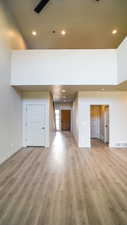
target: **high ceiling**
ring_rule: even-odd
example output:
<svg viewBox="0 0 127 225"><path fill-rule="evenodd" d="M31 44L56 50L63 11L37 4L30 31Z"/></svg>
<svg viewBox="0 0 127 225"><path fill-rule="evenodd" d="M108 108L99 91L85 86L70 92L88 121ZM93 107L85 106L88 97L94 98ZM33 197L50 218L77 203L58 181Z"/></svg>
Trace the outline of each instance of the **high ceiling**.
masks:
<svg viewBox="0 0 127 225"><path fill-rule="evenodd" d="M108 48L116 48L124 38L127 34L127 0L101 0L98 2L95 0L51 0L40 14L36 14L33 10L34 8L40 0L6 0L9 7L15 17L15 19L25 38L28 44L28 47L34 49L85 49ZM113 35L111 31L115 29L119 30L117 34ZM61 32L62 30L66 30L66 35L62 37ZM34 29L37 33L37 36L32 36L32 32ZM54 29L55 33L51 33Z"/></svg>

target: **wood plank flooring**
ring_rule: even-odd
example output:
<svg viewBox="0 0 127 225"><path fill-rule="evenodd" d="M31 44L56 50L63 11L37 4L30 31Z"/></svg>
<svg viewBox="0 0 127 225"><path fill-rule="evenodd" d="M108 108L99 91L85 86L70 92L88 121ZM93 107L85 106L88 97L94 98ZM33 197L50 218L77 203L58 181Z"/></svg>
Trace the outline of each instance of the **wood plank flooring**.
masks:
<svg viewBox="0 0 127 225"><path fill-rule="evenodd" d="M107 146L97 144L88 151L84 149L78 149L70 132L65 132L63 133L57 133L51 149L30 148L27 150L20 151L0 166L0 225L127 225L127 149L123 150L117 150L110 151Z"/></svg>

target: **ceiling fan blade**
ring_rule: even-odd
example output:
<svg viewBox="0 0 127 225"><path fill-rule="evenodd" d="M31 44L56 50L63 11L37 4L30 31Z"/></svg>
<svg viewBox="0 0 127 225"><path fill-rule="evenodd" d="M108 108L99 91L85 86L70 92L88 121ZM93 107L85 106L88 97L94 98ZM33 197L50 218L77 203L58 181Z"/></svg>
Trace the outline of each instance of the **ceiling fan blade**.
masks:
<svg viewBox="0 0 127 225"><path fill-rule="evenodd" d="M50 0L42 0L42 2L41 0L37 6L36 6L34 10L36 13L40 13L42 10Z"/></svg>

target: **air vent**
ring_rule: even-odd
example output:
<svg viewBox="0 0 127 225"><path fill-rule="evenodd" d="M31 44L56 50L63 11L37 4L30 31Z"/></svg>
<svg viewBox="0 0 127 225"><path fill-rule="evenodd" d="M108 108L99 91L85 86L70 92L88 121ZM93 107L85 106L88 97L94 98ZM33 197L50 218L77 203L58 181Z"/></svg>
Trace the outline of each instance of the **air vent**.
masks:
<svg viewBox="0 0 127 225"><path fill-rule="evenodd" d="M123 148L121 147L126 148L127 148L127 143L117 143L116 146L117 147Z"/></svg>

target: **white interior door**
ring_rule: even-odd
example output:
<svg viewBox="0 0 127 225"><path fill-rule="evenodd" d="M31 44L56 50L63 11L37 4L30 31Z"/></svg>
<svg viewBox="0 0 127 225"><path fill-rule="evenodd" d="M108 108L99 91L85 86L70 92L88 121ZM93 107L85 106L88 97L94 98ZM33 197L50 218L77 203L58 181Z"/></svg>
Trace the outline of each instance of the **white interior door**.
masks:
<svg viewBox="0 0 127 225"><path fill-rule="evenodd" d="M45 146L45 137L46 133L45 114L46 114L45 109L45 105L43 104L29 104L25 107L27 107L27 146Z"/></svg>

